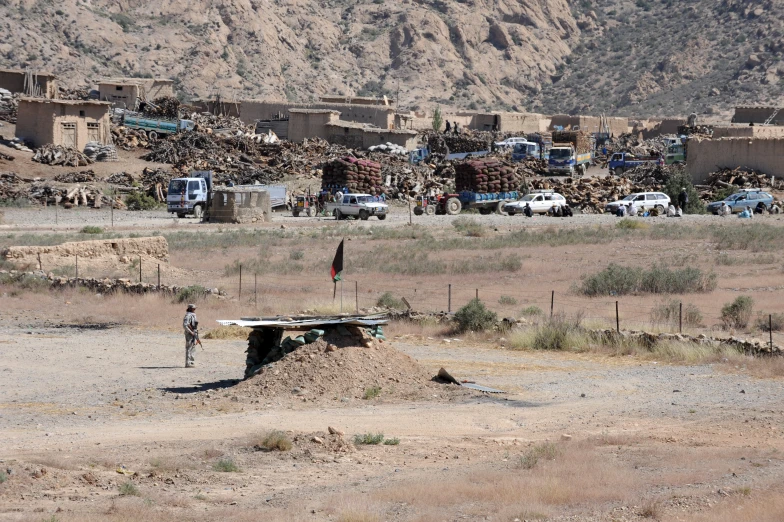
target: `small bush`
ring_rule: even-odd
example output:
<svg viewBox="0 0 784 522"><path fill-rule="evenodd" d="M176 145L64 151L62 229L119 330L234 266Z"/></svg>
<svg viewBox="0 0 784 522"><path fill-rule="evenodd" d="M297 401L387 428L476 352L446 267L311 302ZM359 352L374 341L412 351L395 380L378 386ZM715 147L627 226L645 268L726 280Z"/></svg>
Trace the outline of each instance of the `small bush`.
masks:
<svg viewBox="0 0 784 522"><path fill-rule="evenodd" d="M472 218L459 217L452 222L453 227L459 232L470 237L481 237L485 235L485 227L481 224Z"/></svg>
<svg viewBox="0 0 784 522"><path fill-rule="evenodd" d="M480 300L475 298L466 305L456 312L454 318L458 326L460 332L474 331L477 332L488 330L494 328L497 322L497 316L495 312L489 311Z"/></svg>
<svg viewBox="0 0 784 522"><path fill-rule="evenodd" d="M534 305L532 305L527 307L521 311L521 315L528 317L544 315L542 309Z"/></svg>
<svg viewBox="0 0 784 522"><path fill-rule="evenodd" d="M767 314L759 313L756 322L758 329L765 332L771 332L769 331L778 332L784 330L784 314Z"/></svg>
<svg viewBox="0 0 784 522"><path fill-rule="evenodd" d="M643 221L625 218L617 223L616 227L623 230L632 230L645 229L649 228L649 225Z"/></svg>
<svg viewBox="0 0 784 522"><path fill-rule="evenodd" d="M136 211L153 210L158 207L158 202L151 196L149 196L140 192L133 192L126 196L125 202L129 211Z"/></svg>
<svg viewBox="0 0 784 522"><path fill-rule="evenodd" d="M665 301L655 306L651 311L651 322L655 324L679 325L680 303L682 302L674 300ZM685 304L683 307L683 324L690 326L698 326L702 324L702 315L699 309L693 304Z"/></svg>
<svg viewBox="0 0 784 522"><path fill-rule="evenodd" d="M199 285L193 285L180 289L175 297L175 301L179 303L192 303L207 296L209 292L207 289Z"/></svg>
<svg viewBox="0 0 784 522"><path fill-rule="evenodd" d="M6 473L4 472L0 472L0 485L8 480L8 477Z"/></svg>
<svg viewBox="0 0 784 522"><path fill-rule="evenodd" d="M666 193L670 198L673 204L677 204L678 196L684 187L688 196L688 202L686 206L682 211L686 214L704 214L706 211L705 205L701 200L697 191L694 187L691 177L684 167L674 167L662 191Z"/></svg>
<svg viewBox="0 0 784 522"><path fill-rule="evenodd" d="M734 301L723 306L721 310L721 318L726 328L746 328L751 318L753 310L753 299L748 296L739 296Z"/></svg>
<svg viewBox="0 0 784 522"><path fill-rule="evenodd" d="M558 447L552 443L544 443L535 446L532 448L522 456L520 458L519 464L522 469L531 469L535 467L540 460L554 460L560 453Z"/></svg>
<svg viewBox="0 0 784 522"><path fill-rule="evenodd" d="M291 260L302 260L304 257L304 252L300 250L291 251L289 256Z"/></svg>
<svg viewBox="0 0 784 522"><path fill-rule="evenodd" d="M11 285L15 286L18 290L25 290L35 292L41 292L50 288L50 282L45 278L27 274L16 275L10 274L0 274L0 284Z"/></svg>
<svg viewBox="0 0 784 522"><path fill-rule="evenodd" d="M397 310L406 309L405 305L403 301L394 297L392 293L387 291L376 301L376 306L388 308Z"/></svg>
<svg viewBox="0 0 784 522"><path fill-rule="evenodd" d="M380 395L381 391L381 387L377 386L373 386L368 388L364 391L363 399L368 400L376 398Z"/></svg>
<svg viewBox="0 0 784 522"><path fill-rule="evenodd" d="M213 467L214 470L220 472L240 472L239 467L230 459L220 459Z"/></svg>
<svg viewBox="0 0 784 522"><path fill-rule="evenodd" d="M565 350L573 348L576 343L576 334L580 332L582 316L578 315L571 319L567 318L564 313L559 313L543 325L537 328L532 343L532 348L538 350Z"/></svg>
<svg viewBox="0 0 784 522"><path fill-rule="evenodd" d="M581 293L588 296L613 295L625 295L635 293L688 293L712 291L716 286L717 282L715 273L704 274L700 269L690 267L672 270L668 268L655 265L648 271L638 268L621 266L611 263L607 268L596 274L585 278L580 289Z"/></svg>
<svg viewBox="0 0 784 522"><path fill-rule="evenodd" d="M355 445L376 445L380 444L384 441L384 437L383 433L368 433L364 434L359 434L355 435L353 441Z"/></svg>
<svg viewBox="0 0 784 522"><path fill-rule="evenodd" d="M257 442L254 447L257 449L267 451L288 451L292 449L292 442L284 432L276 430L266 434L259 440Z"/></svg>
<svg viewBox="0 0 784 522"><path fill-rule="evenodd" d="M755 252L777 250L784 240L784 228L763 223L753 223L749 225L741 227L717 227L713 229L713 238L716 243L716 247L720 250L747 250Z"/></svg>
<svg viewBox="0 0 784 522"><path fill-rule="evenodd" d="M119 486L119 494L123 496L140 496L141 494L139 490L134 483L129 481Z"/></svg>
<svg viewBox="0 0 784 522"><path fill-rule="evenodd" d="M400 443L400 439L398 438L388 438L390 439L385 439L383 442L384 445L399 445Z"/></svg>
<svg viewBox="0 0 784 522"><path fill-rule="evenodd" d="M513 254L509 254L509 255L501 259L498 265L498 269L502 271L511 272L515 272L519 271L522 267L522 262L519 257Z"/></svg>
<svg viewBox="0 0 784 522"><path fill-rule="evenodd" d="M518 302L516 298L509 296L503 295L499 298L498 302L499 304L504 305L513 306L518 304Z"/></svg>
<svg viewBox="0 0 784 522"><path fill-rule="evenodd" d="M101 234L105 231L103 229L97 226L88 226L90 225L83 227L80 231L80 233L87 234Z"/></svg>

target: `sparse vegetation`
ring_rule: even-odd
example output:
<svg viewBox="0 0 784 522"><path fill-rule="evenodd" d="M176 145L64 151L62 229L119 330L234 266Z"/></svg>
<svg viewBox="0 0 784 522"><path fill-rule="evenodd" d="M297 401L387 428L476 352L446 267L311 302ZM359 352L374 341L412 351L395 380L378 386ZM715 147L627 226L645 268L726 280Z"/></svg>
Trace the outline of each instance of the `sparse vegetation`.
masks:
<svg viewBox="0 0 784 522"><path fill-rule="evenodd" d="M384 437L383 433L366 433L364 434L358 434L354 436L353 441L355 445L379 445L384 441Z"/></svg>
<svg viewBox="0 0 784 522"><path fill-rule="evenodd" d="M383 442L384 445L399 445L400 443L400 439L398 438L387 438L389 439L385 439Z"/></svg>
<svg viewBox="0 0 784 522"><path fill-rule="evenodd" d="M777 332L784 331L784 314L779 313L769 314L759 313L757 317L757 328L764 332L771 332L769 331Z"/></svg>
<svg viewBox="0 0 784 522"><path fill-rule="evenodd" d="M456 312L454 318L460 332L466 332L470 331L479 332L492 329L497 323L497 314L487 309L483 303L478 299L474 298L467 304Z"/></svg>
<svg viewBox="0 0 784 522"><path fill-rule="evenodd" d="M141 192L132 192L126 196L125 201L128 210L133 211L140 211L153 210L158 207L158 203L153 197Z"/></svg>
<svg viewBox="0 0 784 522"><path fill-rule="evenodd" d="M295 250L291 252L290 253L289 258L292 260L298 261L303 259L304 257L304 251L300 250Z"/></svg>
<svg viewBox="0 0 784 522"><path fill-rule="evenodd" d="M403 301L395 297L391 292L387 291L376 301L376 306L381 307L397 310L401 310L406 308Z"/></svg>
<svg viewBox="0 0 784 522"><path fill-rule="evenodd" d="M440 106L436 106L436 107L433 113L432 119L431 126L434 131L440 132L442 128L443 124L443 119L441 110Z"/></svg>
<svg viewBox="0 0 784 522"><path fill-rule="evenodd" d="M755 252L777 250L784 241L784 227L778 227L763 223L754 223L747 226L739 227L717 227L712 229L712 235L718 249L723 250L747 250Z"/></svg>
<svg viewBox="0 0 784 522"><path fill-rule="evenodd" d="M481 237L485 235L485 227L474 219L461 216L454 220L452 224L455 229L462 234L469 237Z"/></svg>
<svg viewBox="0 0 784 522"><path fill-rule="evenodd" d="M559 456L560 452L558 447L552 443L546 442L535 446L519 458L519 467L523 469L532 469L542 460L553 460Z"/></svg>
<svg viewBox="0 0 784 522"><path fill-rule="evenodd" d="M103 229L97 226L94 226L88 225L83 227L80 231L80 233L85 234L101 234L105 231Z"/></svg>
<svg viewBox="0 0 784 522"><path fill-rule="evenodd" d="M378 397L381 393L382 389L378 386L371 386L373 387L366 388L363 395L363 399L368 400L374 399Z"/></svg>
<svg viewBox="0 0 784 522"><path fill-rule="evenodd" d="M513 306L518 304L518 303L517 299L511 296L503 295L499 298L498 302L499 304L507 306Z"/></svg>
<svg viewBox="0 0 784 522"><path fill-rule="evenodd" d="M721 310L721 318L726 328L737 328L742 329L747 327L753 312L753 298L746 296L739 296L734 301L723 306Z"/></svg>
<svg viewBox="0 0 784 522"><path fill-rule="evenodd" d="M202 337L202 339L238 340L247 340L249 333L249 329L239 326L234 325L226 326L221 325L206 332Z"/></svg>
<svg viewBox="0 0 784 522"><path fill-rule="evenodd" d="M581 322L582 318L579 314L571 318L562 313L555 315L544 324L536 328L531 347L537 350L566 350L582 344Z"/></svg>
<svg viewBox="0 0 784 522"><path fill-rule="evenodd" d="M540 307L533 305L527 307L521 311L521 315L528 317L539 316L543 315L543 311Z"/></svg>
<svg viewBox="0 0 784 522"><path fill-rule="evenodd" d="M209 290L199 285L192 285L187 287L180 289L175 297L175 301L179 303L191 303L205 298L209 294Z"/></svg>
<svg viewBox="0 0 784 522"><path fill-rule="evenodd" d="M678 326L680 319L680 309L681 301L673 299L657 304L651 311L651 322L655 324L666 324L674 326ZM701 326L703 318L701 312L694 304L687 303L683 306L682 319L685 326Z"/></svg>
<svg viewBox="0 0 784 522"><path fill-rule="evenodd" d="M616 228L624 230L636 230L647 229L650 225L640 220L627 218L623 218L617 223Z"/></svg>
<svg viewBox="0 0 784 522"><path fill-rule="evenodd" d="M119 494L122 496L141 496L140 491L134 483L129 481L124 483L119 486Z"/></svg>
<svg viewBox="0 0 784 522"><path fill-rule="evenodd" d="M5 472L1 471L0 472L0 485L8 480L8 476Z"/></svg>
<svg viewBox="0 0 784 522"><path fill-rule="evenodd" d="M291 439L285 434L287 433L278 430L274 430L267 433L257 440L255 442L254 446L257 450L268 451L280 451L282 452L291 450L293 445Z"/></svg>
<svg viewBox="0 0 784 522"><path fill-rule="evenodd" d="M229 459L219 459L213 467L214 470L220 472L238 472L240 471L239 467L235 464L233 460Z"/></svg>
<svg viewBox="0 0 784 522"><path fill-rule="evenodd" d="M690 267L672 270L655 264L650 270L644 270L640 268L622 266L611 263L607 268L596 274L585 278L580 289L581 293L588 296L617 295L625 295L635 293L655 293L653 294L708 292L714 290L717 284L716 275L712 273L704 274L700 269Z"/></svg>

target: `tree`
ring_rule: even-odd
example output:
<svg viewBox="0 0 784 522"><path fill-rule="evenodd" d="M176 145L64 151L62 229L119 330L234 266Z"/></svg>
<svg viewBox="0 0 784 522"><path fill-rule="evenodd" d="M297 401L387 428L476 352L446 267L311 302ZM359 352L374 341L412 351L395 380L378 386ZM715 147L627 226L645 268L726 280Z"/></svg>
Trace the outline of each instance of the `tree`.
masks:
<svg viewBox="0 0 784 522"><path fill-rule="evenodd" d="M706 212L704 203L699 198L699 194L694 187L690 175L683 166L674 166L672 173L667 180L663 191L669 196L673 205L677 204L678 196L684 187L688 195L688 201L686 208L682 209L685 214L703 214Z"/></svg>
<svg viewBox="0 0 784 522"><path fill-rule="evenodd" d="M434 131L439 132L441 129L443 123L443 119L441 111L439 106L437 106L433 113L432 122L432 127Z"/></svg>

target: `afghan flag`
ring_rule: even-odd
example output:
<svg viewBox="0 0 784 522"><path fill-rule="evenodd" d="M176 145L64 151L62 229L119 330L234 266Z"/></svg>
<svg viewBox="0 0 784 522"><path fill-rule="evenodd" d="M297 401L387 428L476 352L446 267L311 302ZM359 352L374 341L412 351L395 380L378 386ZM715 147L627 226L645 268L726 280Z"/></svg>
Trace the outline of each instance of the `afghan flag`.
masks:
<svg viewBox="0 0 784 522"><path fill-rule="evenodd" d="M344 240L342 240L337 249L330 271L331 277L334 283L341 280L341 274L343 270L343 258Z"/></svg>

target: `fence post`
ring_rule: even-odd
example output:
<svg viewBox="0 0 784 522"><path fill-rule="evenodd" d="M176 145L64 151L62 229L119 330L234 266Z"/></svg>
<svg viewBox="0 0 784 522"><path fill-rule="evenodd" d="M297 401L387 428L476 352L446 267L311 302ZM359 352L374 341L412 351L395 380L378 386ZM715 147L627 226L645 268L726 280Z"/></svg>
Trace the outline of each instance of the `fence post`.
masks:
<svg viewBox="0 0 784 522"><path fill-rule="evenodd" d="M772 354L773 347L773 343L772 324L772 314L769 314L769 335L771 352Z"/></svg>
<svg viewBox="0 0 784 522"><path fill-rule="evenodd" d="M618 333L620 332L619 321L619 302L617 301L615 302L616 320L616 332Z"/></svg>
<svg viewBox="0 0 784 522"><path fill-rule="evenodd" d="M257 305L257 273L254 273L254 305Z"/></svg>
<svg viewBox="0 0 784 522"><path fill-rule="evenodd" d="M479 300L479 292L478 287L475 292L475 296L476 300Z"/></svg>
<svg viewBox="0 0 784 522"><path fill-rule="evenodd" d="M115 204L115 196L116 198L114 187L112 187L111 194L111 203L110 207L111 217L111 226L113 229L114 225L113 212Z"/></svg>
<svg viewBox="0 0 784 522"><path fill-rule="evenodd" d="M406 199L408 199L409 220L409 225L412 226L412 212L410 196Z"/></svg>
<svg viewBox="0 0 784 522"><path fill-rule="evenodd" d="M141 284L142 280L142 259L140 255L139 257L139 281Z"/></svg>
<svg viewBox="0 0 784 522"><path fill-rule="evenodd" d="M358 290L358 281L355 281L355 288L356 308L356 313L359 314L359 309Z"/></svg>
<svg viewBox="0 0 784 522"><path fill-rule="evenodd" d="M159 290L161 285L160 278L160 264L158 264L157 267L157 286Z"/></svg>
<svg viewBox="0 0 784 522"><path fill-rule="evenodd" d="M78 267L78 254L76 254L75 265L75 277L77 280L79 276Z"/></svg>
<svg viewBox="0 0 784 522"><path fill-rule="evenodd" d="M238 296L238 300L242 301L241 300L242 278L242 264L240 264L239 267L239 283Z"/></svg>
<svg viewBox="0 0 784 522"><path fill-rule="evenodd" d="M551 293L551 300L550 315L550 319L552 319L554 310L554 289Z"/></svg>
<svg viewBox="0 0 784 522"><path fill-rule="evenodd" d="M42 270L42 265L40 253L37 254L37 255L39 267L39 270L43 271Z"/></svg>
<svg viewBox="0 0 784 522"><path fill-rule="evenodd" d="M679 334L682 334L682 320L683 304L681 301L679 304Z"/></svg>
<svg viewBox="0 0 784 522"><path fill-rule="evenodd" d="M451 313L451 291L452 285L450 284L452 283L448 284L448 313Z"/></svg>

